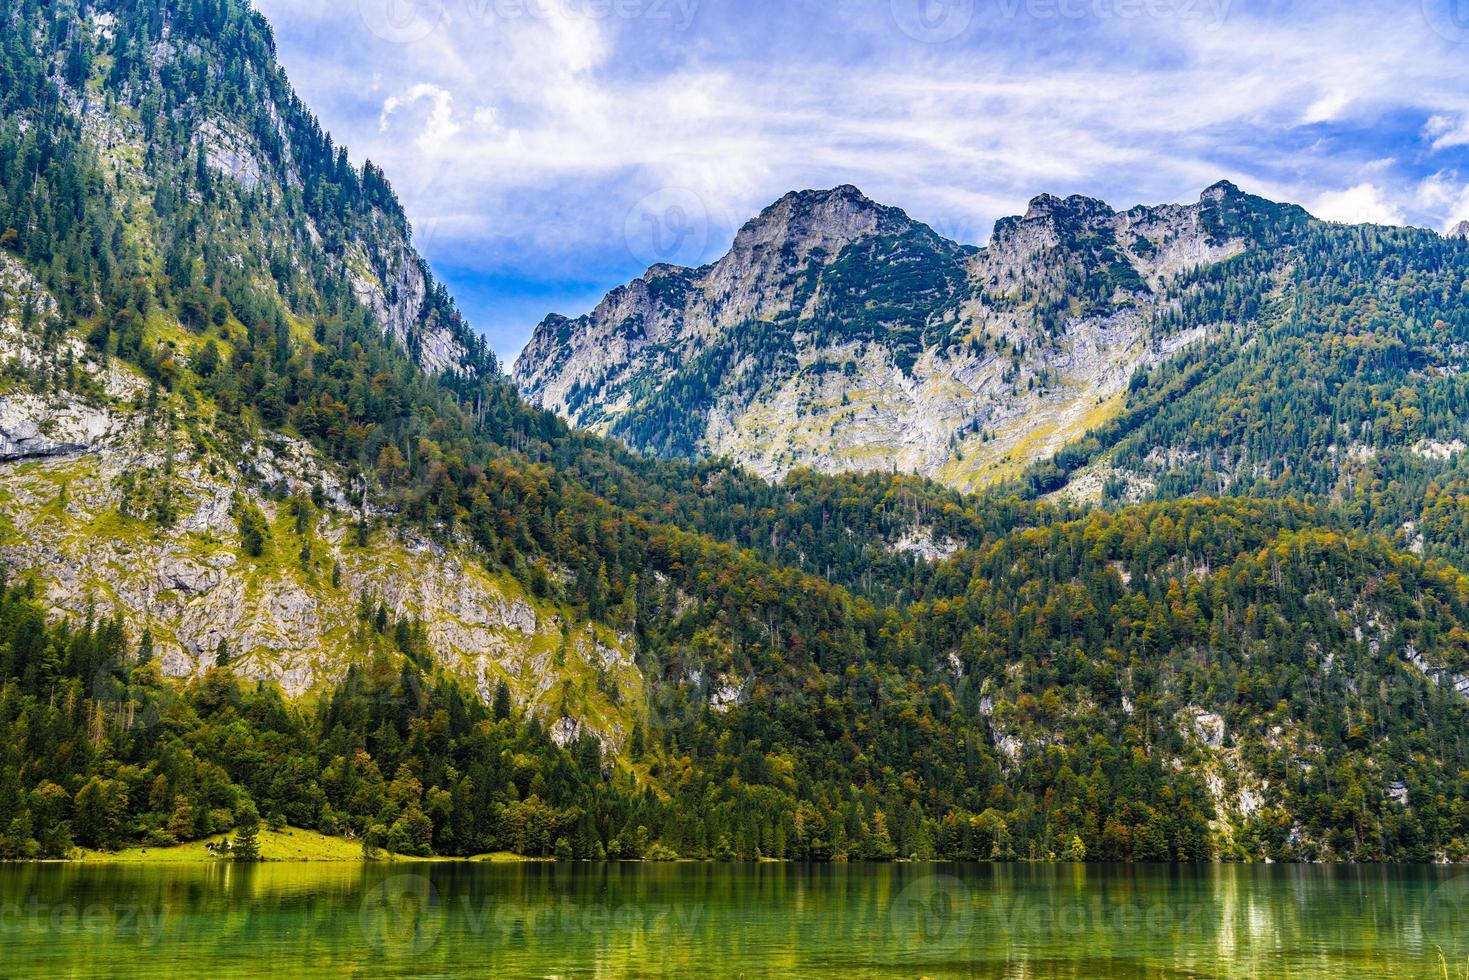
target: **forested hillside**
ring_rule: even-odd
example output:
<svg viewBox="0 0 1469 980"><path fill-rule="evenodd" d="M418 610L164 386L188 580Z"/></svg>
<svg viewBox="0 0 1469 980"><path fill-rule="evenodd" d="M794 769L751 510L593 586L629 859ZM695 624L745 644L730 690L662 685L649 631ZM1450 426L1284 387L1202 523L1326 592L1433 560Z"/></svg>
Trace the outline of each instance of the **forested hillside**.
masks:
<svg viewBox="0 0 1469 980"><path fill-rule="evenodd" d="M121 0L67 5L22 0L0 13L0 358L0 549L9 567L0 590L0 856L63 856L73 849L187 841L264 819L363 839L368 850L644 858L1435 859L1465 854L1466 582L1451 566L1365 532L1363 516L1331 497L1297 502L1294 485L1248 486L1276 499L1185 499L1108 509L1034 498L1064 482L1043 473L989 497L966 496L915 477L793 475L774 485L723 463L651 461L524 404L408 243L408 226L381 172L354 168L294 96L273 59L269 26L239 0ZM1124 416L1137 422L1056 465L1076 471L1125 452L1127 438L1225 373L1180 360L1138 377ZM1200 313L1263 323L1256 349L1274 350L1263 297L1197 273ZM1292 208L1261 217L1250 199L1228 218L1308 237L1312 226ZM1418 410L1448 439L1454 389L1448 373ZM1335 331L1368 330L1355 308ZM1100 285L1077 302L1114 302ZM854 291L873 281L849 262Z"/></svg>
<svg viewBox="0 0 1469 980"><path fill-rule="evenodd" d="M1256 251L1200 272L1198 299L1177 313L1180 324L1221 319L1253 325L1230 331L1134 377L1123 413L1050 461L1031 468L1018 487L1025 494L1046 494L1061 488L1100 492L1105 500L1167 499L1197 493L1312 499L1331 504L1356 526L1378 530L1414 551L1466 562L1462 467L1469 430L1469 385L1464 376L1469 326L1469 242L1424 230L1315 224L1286 230L1277 249Z"/></svg>

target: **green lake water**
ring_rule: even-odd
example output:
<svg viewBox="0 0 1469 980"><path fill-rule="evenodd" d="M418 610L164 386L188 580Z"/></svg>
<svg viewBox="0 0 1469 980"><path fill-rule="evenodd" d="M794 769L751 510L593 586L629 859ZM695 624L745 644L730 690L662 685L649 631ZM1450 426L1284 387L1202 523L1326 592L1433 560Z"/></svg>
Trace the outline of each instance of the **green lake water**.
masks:
<svg viewBox="0 0 1469 980"><path fill-rule="evenodd" d="M799 865L612 864L222 865L0 865L0 976L279 977L840 977L1383 977L1442 976L1441 951L1451 977L1463 978L1469 959L1469 870L1440 868L1255 866Z"/></svg>

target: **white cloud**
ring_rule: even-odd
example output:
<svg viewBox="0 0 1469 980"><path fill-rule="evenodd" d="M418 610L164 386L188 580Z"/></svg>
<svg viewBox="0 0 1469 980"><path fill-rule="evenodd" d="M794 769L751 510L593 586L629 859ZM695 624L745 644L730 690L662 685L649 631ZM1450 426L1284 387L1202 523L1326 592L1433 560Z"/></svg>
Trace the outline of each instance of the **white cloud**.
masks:
<svg viewBox="0 0 1469 980"><path fill-rule="evenodd" d="M1429 119L1424 132L1425 138L1433 139L1432 148L1436 151L1452 147L1469 145L1469 117L1453 118L1441 115L1435 115Z"/></svg>
<svg viewBox="0 0 1469 980"><path fill-rule="evenodd" d="M1424 209L1442 216L1439 225L1441 231L1446 233L1457 228L1460 222L1469 219L1469 183L1462 179L1457 172L1439 172L1429 176L1422 181L1417 190L1417 198Z"/></svg>
<svg viewBox="0 0 1469 980"><path fill-rule="evenodd" d="M425 102L429 103L429 111L418 120L419 128L414 141L419 150L431 154L454 151L453 142L463 129L454 118L454 94L436 85L421 83L413 86L402 96L390 96L383 104L378 126L380 133L391 134L394 128L393 117L401 111Z"/></svg>
<svg viewBox="0 0 1469 980"><path fill-rule="evenodd" d="M1294 11L1237 0L1217 26L1168 17L1104 21L1011 18L976 22L964 38L942 45L919 45L894 27L888 0L849 0L837 15L828 5L701 0L691 27L625 16L592 17L584 0L536 0L516 16L498 16L489 0L446 0L447 25L416 44L385 44L366 30L354 4L326 5L309 0L256 0L277 21L282 56L304 96L359 162L367 156L386 168L417 227L435 227L434 250L456 262L554 279L633 268L622 238L625 215L637 200L662 188L688 188L700 196L725 239L711 234L711 254L722 249L736 226L787 189L849 182L959 237L982 240L995 219L1042 191L1092 193L1120 206L1191 198L1221 176L1268 196L1308 203L1325 218L1441 224L1462 215L1462 185L1433 191L1404 147L1346 145L1329 139L1332 126L1369 134L1385 114L1407 112L1425 144L1445 155L1469 144L1469 89L1463 48L1434 35L1418 17L1393 17L1374 5L1305 3ZM610 10L662 8L666 3L626 1Z"/></svg>
<svg viewBox="0 0 1469 980"><path fill-rule="evenodd" d="M1407 222L1403 210L1388 199L1383 189L1373 184L1363 183L1342 191L1328 192L1317 197L1309 209L1317 216L1328 220L1354 224L1365 223L1388 225L1401 225Z"/></svg>

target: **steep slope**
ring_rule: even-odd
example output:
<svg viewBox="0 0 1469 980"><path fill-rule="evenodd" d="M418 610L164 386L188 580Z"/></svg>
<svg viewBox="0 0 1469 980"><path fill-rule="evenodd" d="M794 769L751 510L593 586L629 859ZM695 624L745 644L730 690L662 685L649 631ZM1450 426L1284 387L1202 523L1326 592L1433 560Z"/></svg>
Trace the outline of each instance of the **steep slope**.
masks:
<svg viewBox="0 0 1469 980"><path fill-rule="evenodd" d="M787 195L740 231L731 253L707 269L654 268L577 321L552 316L542 323L515 366L514 377L527 398L581 425L622 438L634 447L672 456L723 455L774 478L801 466L824 470L919 472L959 487L976 487L1048 455L1113 414L1131 375L1205 335L1204 325L1160 330L1160 317L1178 302L1172 286L1179 274L1238 255L1251 240L1237 213L1256 213L1267 206L1223 183L1205 192L1199 204L1115 211L1095 200L1039 196L1024 217L1003 220L985 250L959 246L849 187Z"/></svg>
<svg viewBox="0 0 1469 980"><path fill-rule="evenodd" d="M353 169L297 99L273 59L269 26L243 3L15 5L0 15L4 118L0 131L0 363L0 559L28 576L52 614L77 618L121 616L132 643L146 634L165 675L197 677L225 655L239 675L280 682L292 694L319 690L383 651L442 669L485 698L504 680L518 705L556 725L565 717L617 746L629 737L643 690L629 638L492 567L468 537L393 518L399 504L376 497L352 460L324 452L323 438L370 441L374 426L360 407L348 423L347 400L384 392L420 369L470 391L498 385L494 360L413 250L406 220L381 172ZM319 371L343 382L335 397L304 392ZM403 403L389 400L374 407L389 419Z"/></svg>
<svg viewBox="0 0 1469 980"><path fill-rule="evenodd" d="M0 557L29 579L54 616L122 615L130 643L146 634L166 675L197 678L217 662L221 640L235 672L313 694L376 654L410 655L486 696L504 679L516 704L565 735L584 728L618 749L647 710L635 604L650 591L639 562L614 555L629 530L605 531L632 512L665 525L698 523L729 539L886 593L909 589L917 568L911 550L951 550L978 522L939 513L953 501L929 487L819 487L778 491L734 472L655 465L582 438L516 400L441 289L376 292L359 288L378 251L422 267L406 243L406 224L381 173L352 170L289 90L270 56L269 27L240 3L71 7L52 20L40 3L12 8L3 19L6 125L0 132L0 227L7 227L0 262ZM215 144L224 127L273 135L231 138L229 154ZM848 519L831 520L837 495Z"/></svg>
<svg viewBox="0 0 1469 980"><path fill-rule="evenodd" d="M162 392L137 368L118 359L104 360L73 333L58 328L56 300L12 258L0 253L0 347L8 375L0 384L0 563L24 573L50 611L79 622L121 616L134 643L145 635L164 676L192 678L223 662L241 676L276 682L292 695L321 690L383 651L418 659L456 678L488 703L497 683L507 683L517 703L552 724L571 718L565 733L593 731L612 749L624 744L641 712L644 687L628 635L579 619L573 610L529 593L513 576L488 568L465 539L440 540L349 498L353 477L297 436L257 429L242 441L221 424L220 410L194 392ZM181 344L199 343L175 325ZM614 685L626 693L612 702L606 693Z"/></svg>
<svg viewBox="0 0 1469 980"><path fill-rule="evenodd" d="M1469 558L1465 516L1469 431L1469 306L1469 244L1419 229L1337 226L1313 223L1290 233L1279 248L1253 252L1198 274L1198 294L1176 314L1186 323L1205 320L1251 324L1248 329L1229 330L1132 380L1119 416L1027 472L1013 487L1025 493L1062 495L1077 501L1165 499L1202 493L1315 500L1338 509L1357 525L1394 536L1402 547L1464 564Z"/></svg>
<svg viewBox="0 0 1469 980"><path fill-rule="evenodd" d="M95 262L56 270L71 275L73 286L96 276L102 299L140 274L163 274L186 319L202 323L221 297L248 321L253 290L278 291L302 317L338 305L343 284L367 308L379 328L398 339L430 371L481 372L495 368L484 341L468 329L411 244L408 222L382 173L370 163L358 171L296 97L277 63L269 24L243 4L203 2L162 4L84 1L79 3L10 5L0 24L6 71L3 165L11 168L80 156L96 162L100 182L80 189L127 219L127 234L109 238ZM61 243L54 236L67 230L64 218L13 194L0 216L9 246L35 264Z"/></svg>

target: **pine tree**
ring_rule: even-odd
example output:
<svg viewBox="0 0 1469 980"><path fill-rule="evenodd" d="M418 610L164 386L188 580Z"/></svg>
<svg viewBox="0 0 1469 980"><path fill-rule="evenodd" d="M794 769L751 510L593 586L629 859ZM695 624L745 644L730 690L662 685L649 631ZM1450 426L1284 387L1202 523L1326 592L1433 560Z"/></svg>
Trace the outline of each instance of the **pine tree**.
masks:
<svg viewBox="0 0 1469 980"><path fill-rule="evenodd" d="M260 860L260 848L259 841L260 819L257 808L252 801L246 800L236 808L236 829L232 852L234 860L239 861L253 862Z"/></svg>

